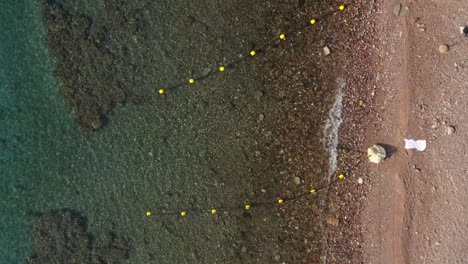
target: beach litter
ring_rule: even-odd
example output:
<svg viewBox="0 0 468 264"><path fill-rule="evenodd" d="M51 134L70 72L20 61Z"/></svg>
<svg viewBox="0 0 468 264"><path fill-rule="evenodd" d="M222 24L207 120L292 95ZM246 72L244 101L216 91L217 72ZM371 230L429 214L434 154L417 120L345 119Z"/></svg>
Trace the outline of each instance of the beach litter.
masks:
<svg viewBox="0 0 468 264"><path fill-rule="evenodd" d="M379 163L386 158L387 155L385 149L381 146L376 144L367 149L368 157L369 161L377 164Z"/></svg>
<svg viewBox="0 0 468 264"><path fill-rule="evenodd" d="M463 34L464 36L468 36L468 26L463 26L461 27L460 28L460 34Z"/></svg>
<svg viewBox="0 0 468 264"><path fill-rule="evenodd" d="M405 149L416 149L419 151L424 151L426 148L426 140L418 140L408 139L404 139L405 141Z"/></svg>

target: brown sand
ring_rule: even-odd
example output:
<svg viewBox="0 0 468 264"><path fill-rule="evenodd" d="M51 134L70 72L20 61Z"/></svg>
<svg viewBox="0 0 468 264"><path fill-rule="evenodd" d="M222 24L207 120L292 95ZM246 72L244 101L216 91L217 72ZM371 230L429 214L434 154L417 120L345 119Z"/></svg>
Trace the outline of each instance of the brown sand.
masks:
<svg viewBox="0 0 468 264"><path fill-rule="evenodd" d="M376 100L375 105L378 113L371 115L372 121L366 133L368 146L379 141L398 147L398 154L377 166L370 164L364 166L365 184L369 189L361 220L364 239L364 263L468 263L466 234L468 226L467 221L468 189L464 179L467 171L466 152L467 125L463 121L468 105L465 95L467 84L466 56L468 49L466 37L460 34L459 27L467 23L465 14L468 9L468 3L460 1L403 1L409 8L408 16L398 17L392 11L398 1L378 1L378 10L376 17L378 37L376 41L378 75L375 87ZM403 149L403 138L426 139L428 146L424 152ZM439 45L446 43L450 48L447 54L439 53Z"/></svg>

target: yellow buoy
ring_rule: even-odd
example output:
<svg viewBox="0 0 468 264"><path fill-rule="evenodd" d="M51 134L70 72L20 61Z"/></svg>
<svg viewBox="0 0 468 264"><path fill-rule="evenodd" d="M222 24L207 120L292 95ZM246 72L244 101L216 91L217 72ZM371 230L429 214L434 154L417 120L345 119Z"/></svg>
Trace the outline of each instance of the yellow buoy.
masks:
<svg viewBox="0 0 468 264"><path fill-rule="evenodd" d="M280 34L279 38L282 40L284 40L286 38L285 34Z"/></svg>
<svg viewBox="0 0 468 264"><path fill-rule="evenodd" d="M146 213L146 217L147 215L148 217L152 215L152 212L151 211L147 211Z"/></svg>
<svg viewBox="0 0 468 264"><path fill-rule="evenodd" d="M343 11L345 8L345 6L344 5L340 5L339 8L339 10Z"/></svg>
<svg viewBox="0 0 468 264"><path fill-rule="evenodd" d="M284 203L284 200L282 199L278 199L278 203L280 204Z"/></svg>
<svg viewBox="0 0 468 264"><path fill-rule="evenodd" d="M246 204L245 207L246 210L250 210L251 208L252 207L248 204Z"/></svg>
<svg viewBox="0 0 468 264"><path fill-rule="evenodd" d="M311 189L310 192L310 193L314 194L312 193L316 193L316 190L315 189Z"/></svg>
<svg viewBox="0 0 468 264"><path fill-rule="evenodd" d="M340 179L344 179L345 178L344 174L341 174L337 177Z"/></svg>
<svg viewBox="0 0 468 264"><path fill-rule="evenodd" d="M250 53L251 56L255 56L256 55L256 51L254 50L253 49Z"/></svg>
<svg viewBox="0 0 468 264"><path fill-rule="evenodd" d="M159 94L164 94L165 92L165 90L163 89L159 89Z"/></svg>
<svg viewBox="0 0 468 264"><path fill-rule="evenodd" d="M316 22L316 20L315 19L311 19L310 22L310 24L314 25Z"/></svg>
<svg viewBox="0 0 468 264"><path fill-rule="evenodd" d="M192 77L190 80L189 78L189 83L192 84L196 83L195 82L195 81Z"/></svg>
<svg viewBox="0 0 468 264"><path fill-rule="evenodd" d="M224 66L220 66L219 69L220 72L222 72L226 69L225 68Z"/></svg>
<svg viewBox="0 0 468 264"><path fill-rule="evenodd" d="M185 217L187 214L187 212L185 211L183 211L179 214L183 217Z"/></svg>

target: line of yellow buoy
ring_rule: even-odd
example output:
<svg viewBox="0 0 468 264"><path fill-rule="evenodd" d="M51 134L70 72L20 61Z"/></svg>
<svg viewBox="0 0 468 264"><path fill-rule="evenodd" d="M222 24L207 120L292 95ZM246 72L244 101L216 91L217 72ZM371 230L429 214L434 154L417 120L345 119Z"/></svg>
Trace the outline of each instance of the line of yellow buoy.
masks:
<svg viewBox="0 0 468 264"><path fill-rule="evenodd" d="M201 78L191 77L189 78L188 79L188 85L192 85L196 84L197 79ZM228 66L226 65L220 65L218 69L218 72L224 72ZM287 36L287 34L282 32L279 36L279 40L286 40ZM164 95L166 94L168 89L162 88L158 91L160 95ZM249 55L252 57L256 56L258 51L254 49L249 52ZM308 24L310 27L310 25L314 25L316 24L318 20L316 19L311 19ZM346 6L343 4L338 7L339 12L345 10ZM231 66L243 60L243 59L239 60L235 61L237 62L227 64ZM180 85L175 85L171 86L168 87L176 88ZM241 58L244 58L242 56L241 54ZM271 45L271 41L269 44ZM335 13L335 11L332 12Z"/></svg>

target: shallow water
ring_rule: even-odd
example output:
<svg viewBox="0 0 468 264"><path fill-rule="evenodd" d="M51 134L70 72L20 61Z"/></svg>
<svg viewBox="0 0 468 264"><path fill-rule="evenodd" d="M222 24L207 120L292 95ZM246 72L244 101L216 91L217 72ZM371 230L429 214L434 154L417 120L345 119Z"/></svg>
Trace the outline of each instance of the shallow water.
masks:
<svg viewBox="0 0 468 264"><path fill-rule="evenodd" d="M54 61L43 40L46 31L39 8L33 1L8 1L0 4L0 23L3 35L0 44L0 176L0 235L0 263L21 263L33 253L31 245L31 213L68 208L78 211L88 219L88 230L97 238L111 231L129 239L131 247L129 263L248 263L255 258L260 263L268 263L276 254L264 245L275 244L286 218L271 209L246 218L235 212L216 217L197 215L186 219L173 216L158 216L158 208L176 213L187 208L207 210L213 206L238 207L249 201L269 201L277 198L270 175L279 175L283 168L273 160L276 154L275 140L264 131L259 116L264 114L269 127L276 128L281 122L271 117L283 115L285 103L265 96L257 97L259 91L268 91L259 73L262 65L254 62L241 63L223 75L216 75L193 88L183 87L163 97L158 96L157 89L186 79L191 73L237 58L239 51L248 51L252 43L262 43L270 32L265 24L270 11L268 3L246 5L243 1L197 1L159 2L147 8L153 17L154 36L148 36L134 46L138 59L152 71L142 89L154 88L154 92L143 105L127 104L110 112L106 126L94 132L85 132L76 127L60 96L60 89L54 78ZM99 21L102 3L94 0L92 6L83 1L71 1L64 4L72 12L85 13ZM180 12L194 18L188 29L183 18L179 20ZM139 45L145 45L145 50L154 49L153 56L147 59ZM147 210L154 211L155 218L144 217ZM241 255L244 245L250 251L246 257ZM259 195L259 190L264 188L269 192Z"/></svg>

